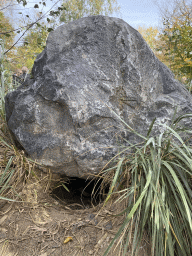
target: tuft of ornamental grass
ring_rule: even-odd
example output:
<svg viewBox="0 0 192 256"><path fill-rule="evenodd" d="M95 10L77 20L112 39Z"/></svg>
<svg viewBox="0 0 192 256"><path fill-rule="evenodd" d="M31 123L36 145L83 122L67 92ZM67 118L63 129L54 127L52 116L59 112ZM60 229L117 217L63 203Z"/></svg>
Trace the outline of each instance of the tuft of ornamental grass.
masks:
<svg viewBox="0 0 192 256"><path fill-rule="evenodd" d="M169 126L162 124L162 132L157 136L150 136L155 120L151 124L147 136L145 137L136 133L136 136L140 136L143 140L143 143L136 145L131 145L127 150L127 155L125 148L122 152L123 157L119 152L116 167L103 171L103 178L113 176L108 196L107 195L104 206L113 195L117 197L116 202L125 201L127 202L125 209L117 215L124 215L125 218L123 223L103 255L106 256L113 247L115 242L119 241L121 245L120 253L125 256L130 255L136 255L142 240L145 240L146 232L150 241L151 251L151 256L161 256L165 255L170 256L187 256L192 255L192 149L190 145L190 130L180 125L183 118L191 118L192 114L186 114L178 118Z"/></svg>
<svg viewBox="0 0 192 256"><path fill-rule="evenodd" d="M33 172L35 165L33 161L29 159L25 156L24 152L17 149L13 142L10 134L5 120L0 115L0 208L4 205L6 201L16 201L21 200L20 194L19 194L26 182L26 181Z"/></svg>
<svg viewBox="0 0 192 256"><path fill-rule="evenodd" d="M0 38L0 209L2 205L3 206L6 201L11 201L20 200L20 196L18 192L24 184L27 178L32 171L34 167L34 163L24 156L24 152L18 150L15 146L6 123L5 106L5 102L4 98L6 93L14 89L11 78L12 78L10 71L4 68L5 59L4 52L4 43Z"/></svg>

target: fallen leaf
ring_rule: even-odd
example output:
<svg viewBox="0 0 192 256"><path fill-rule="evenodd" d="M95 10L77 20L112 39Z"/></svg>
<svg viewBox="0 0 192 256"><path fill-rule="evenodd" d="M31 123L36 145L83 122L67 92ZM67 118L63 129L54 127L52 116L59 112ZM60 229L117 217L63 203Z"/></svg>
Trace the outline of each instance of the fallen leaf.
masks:
<svg viewBox="0 0 192 256"><path fill-rule="evenodd" d="M68 243L69 241L73 240L73 238L69 236L70 237L68 237L64 240L64 244Z"/></svg>

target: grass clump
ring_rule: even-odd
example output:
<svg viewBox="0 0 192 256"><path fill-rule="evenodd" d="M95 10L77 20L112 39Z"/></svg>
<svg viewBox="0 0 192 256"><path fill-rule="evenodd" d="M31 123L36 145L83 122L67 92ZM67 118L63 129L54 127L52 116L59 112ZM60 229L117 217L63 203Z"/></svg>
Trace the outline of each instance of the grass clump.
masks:
<svg viewBox="0 0 192 256"><path fill-rule="evenodd" d="M1 84L0 91L0 207L3 206L6 201L11 201L20 200L20 196L18 192L23 186L23 184L33 169L34 165L31 161L24 156L24 152L18 150L15 146L8 128L6 123L5 106L5 95L10 91L14 89L12 81L12 76L9 70L6 70L4 67L5 60L4 51L4 44L2 40L0 40L0 86Z"/></svg>
<svg viewBox="0 0 192 256"><path fill-rule="evenodd" d="M119 230L104 254L106 256L113 246L115 241L119 240L121 244L121 251L122 255L137 255L141 241L145 239L146 231L150 242L151 252L150 256L160 256L167 255L174 256L178 255L187 256L192 255L192 179L192 150L190 146L190 130L183 128L179 125L182 119L192 117L189 113L176 119L170 126L162 125L162 131L160 135L156 136L150 136L154 122L152 123L147 136L144 140L142 135L143 143L139 145L131 145L132 149L132 153L125 154L125 148L123 151L123 156L118 159L115 169L113 168L104 171L104 177L113 176L110 189L105 204L113 194L117 196L116 202L127 200L126 208L118 215L124 215L125 219ZM128 152L130 152L130 148L127 148Z"/></svg>

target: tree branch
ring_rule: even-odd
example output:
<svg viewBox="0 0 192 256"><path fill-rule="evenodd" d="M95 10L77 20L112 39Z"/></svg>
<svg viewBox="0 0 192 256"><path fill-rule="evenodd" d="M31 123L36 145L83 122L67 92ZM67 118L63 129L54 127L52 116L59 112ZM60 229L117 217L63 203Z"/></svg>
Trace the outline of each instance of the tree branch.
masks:
<svg viewBox="0 0 192 256"><path fill-rule="evenodd" d="M20 40L30 28L31 28L41 20L46 17L46 16L53 8L58 2L60 2L60 0L56 1L56 3L44 14L34 22L29 25L26 26L28 26L27 28L19 38L8 50L4 52L4 55L8 53ZM4 34L5 33L0 33L0 34Z"/></svg>

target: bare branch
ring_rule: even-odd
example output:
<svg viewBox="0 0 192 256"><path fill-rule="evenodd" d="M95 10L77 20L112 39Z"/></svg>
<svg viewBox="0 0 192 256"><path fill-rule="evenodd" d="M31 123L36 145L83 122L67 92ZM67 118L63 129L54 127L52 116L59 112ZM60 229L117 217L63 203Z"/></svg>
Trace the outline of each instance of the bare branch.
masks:
<svg viewBox="0 0 192 256"><path fill-rule="evenodd" d="M20 41L20 40L26 33L26 32L41 20L46 17L46 16L53 8L59 1L60 3L60 0L57 1L57 2L53 4L53 5L46 13L41 16L34 22L26 26L27 27L25 31L23 33L18 39L8 50L3 53L6 54ZM4 34L5 33L0 33L0 34Z"/></svg>

